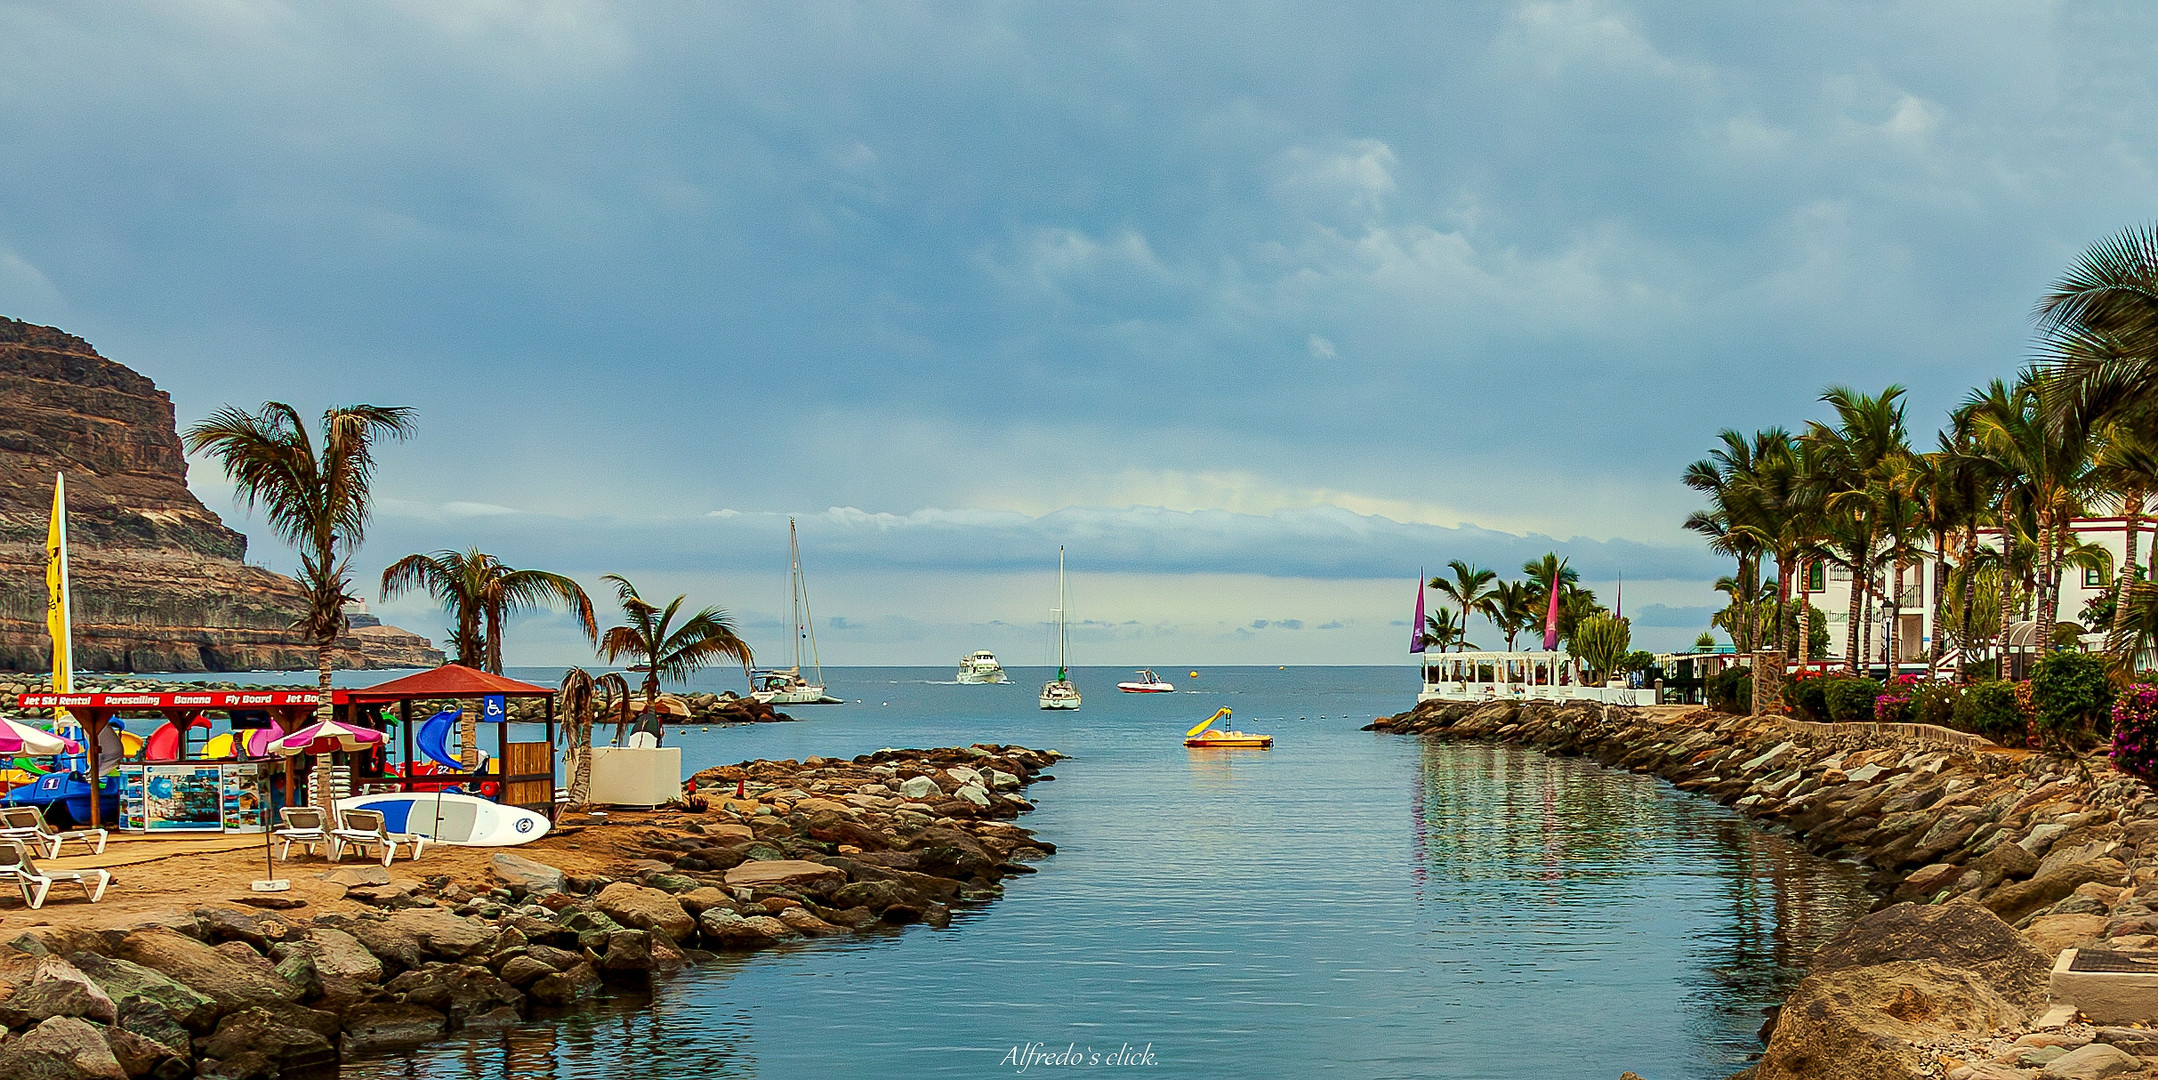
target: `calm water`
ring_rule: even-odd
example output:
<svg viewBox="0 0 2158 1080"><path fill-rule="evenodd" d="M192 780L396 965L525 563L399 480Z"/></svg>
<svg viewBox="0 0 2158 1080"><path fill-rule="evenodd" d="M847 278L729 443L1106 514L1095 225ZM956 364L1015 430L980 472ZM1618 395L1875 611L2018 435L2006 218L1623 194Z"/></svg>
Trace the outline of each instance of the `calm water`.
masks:
<svg viewBox="0 0 2158 1080"><path fill-rule="evenodd" d="M1152 1049L1142 1075L1210 1077L1612 1077L1629 1068L1652 1080L1723 1077L1746 1063L1765 1006L1779 1000L1795 962L1867 905L1857 875L1659 782L1533 751L1437 744L1355 730L1412 700L1414 674L1398 667L1175 671L1182 693L1154 696L1116 694L1120 670L1081 669L1083 710L1051 715L1033 707L1042 671L1016 668L1009 686L956 686L945 669L826 669L845 706L799 708L805 723L671 732L688 766L984 741L1058 749L1076 756L1031 792L1040 809L1022 821L1061 848L1036 874L1010 880L1004 899L933 929L724 958L666 981L648 1001L622 999L609 1008L345 1067L345 1080L527 1076L535 1080L1013 1076L1013 1048L1037 1043L1087 1054ZM1277 735L1274 751L1188 751L1180 732L1225 703L1241 729ZM553 669L517 673L551 683Z"/></svg>

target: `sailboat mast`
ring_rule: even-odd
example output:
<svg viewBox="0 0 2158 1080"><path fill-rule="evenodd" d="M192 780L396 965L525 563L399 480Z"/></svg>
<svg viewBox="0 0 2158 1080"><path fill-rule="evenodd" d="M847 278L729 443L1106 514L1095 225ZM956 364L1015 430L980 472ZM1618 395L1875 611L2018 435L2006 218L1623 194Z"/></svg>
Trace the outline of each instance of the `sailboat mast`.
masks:
<svg viewBox="0 0 2158 1080"><path fill-rule="evenodd" d="M816 671L816 683L822 684L821 662L815 642L813 618L804 575L800 564L798 540L794 520L790 516L790 553L792 575L797 606L796 619L795 665L798 671L801 667L801 646L805 635L809 644L811 666Z"/></svg>
<svg viewBox="0 0 2158 1080"><path fill-rule="evenodd" d="M1067 680L1066 652L1067 648L1067 636L1065 612L1068 598L1067 597L1065 577L1065 549L1060 545L1059 554L1059 606L1057 610L1058 628L1058 667L1057 680L1062 681Z"/></svg>

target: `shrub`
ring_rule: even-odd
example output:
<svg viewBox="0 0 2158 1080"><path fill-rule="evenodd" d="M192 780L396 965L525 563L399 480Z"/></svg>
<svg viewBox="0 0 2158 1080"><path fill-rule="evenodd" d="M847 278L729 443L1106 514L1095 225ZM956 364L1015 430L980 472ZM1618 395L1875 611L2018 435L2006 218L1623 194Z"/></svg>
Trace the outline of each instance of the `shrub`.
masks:
<svg viewBox="0 0 2158 1080"><path fill-rule="evenodd" d="M1955 727L1954 711L1964 695L1961 688L1948 683L1926 683L1917 688L1915 699L1915 722L1943 727Z"/></svg>
<svg viewBox="0 0 2158 1080"><path fill-rule="evenodd" d="M1835 680L1831 677L1810 672L1804 671L1798 673L1785 692L1786 701L1805 718L1818 722L1827 722L1829 718L1825 694L1828 686Z"/></svg>
<svg viewBox="0 0 2158 1080"><path fill-rule="evenodd" d="M1904 674L1891 677L1874 703L1874 720L1884 723L1908 723L1914 721L1916 713L1916 698L1918 691L1918 680L1915 675Z"/></svg>
<svg viewBox="0 0 2158 1080"><path fill-rule="evenodd" d="M2036 665L2030 685L2030 703L2035 725L2042 739L2049 744L2064 746L2084 745L2091 741L2108 718L2114 695L2108 676L2106 659L2095 655L2075 652L2060 652L2043 656Z"/></svg>
<svg viewBox="0 0 2158 1080"><path fill-rule="evenodd" d="M1833 680L1825 693L1830 718L1836 722L1864 722L1874 719L1876 701L1882 693L1881 684L1869 678L1844 677Z"/></svg>
<svg viewBox="0 0 2158 1080"><path fill-rule="evenodd" d="M1710 677L1705 684L1705 691L1709 706L1718 711L1738 715L1746 715L1751 713L1752 678L1750 667L1738 666L1726 670Z"/></svg>
<svg viewBox="0 0 2158 1080"><path fill-rule="evenodd" d="M1976 683L1964 692L1954 709L1954 725L1957 729L1983 735L2003 745L2021 744L2026 721L2017 699L2016 684L1995 679Z"/></svg>
<svg viewBox="0 0 2158 1080"><path fill-rule="evenodd" d="M2140 683L2130 687L2116 698L2111 710L2113 763L2123 772L2149 783L2158 782L2158 686Z"/></svg>

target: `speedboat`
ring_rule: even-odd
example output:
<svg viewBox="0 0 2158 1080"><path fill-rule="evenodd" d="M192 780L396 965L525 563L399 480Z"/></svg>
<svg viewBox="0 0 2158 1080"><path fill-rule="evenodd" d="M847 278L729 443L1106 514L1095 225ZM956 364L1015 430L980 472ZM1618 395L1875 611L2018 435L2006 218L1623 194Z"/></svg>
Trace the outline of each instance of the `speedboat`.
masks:
<svg viewBox="0 0 2158 1080"><path fill-rule="evenodd" d="M1150 669L1138 669L1138 680L1117 683L1117 687L1120 691L1130 693L1169 693L1175 691L1175 687L1162 679Z"/></svg>
<svg viewBox="0 0 2158 1080"><path fill-rule="evenodd" d="M1004 672L993 653L985 649L963 657L959 663L957 681L962 684L1000 684L1008 681Z"/></svg>
<svg viewBox="0 0 2158 1080"><path fill-rule="evenodd" d="M1227 720L1231 715L1231 709L1224 707L1188 731L1184 743L1187 747L1202 748L1253 748L1270 749L1274 738L1269 735L1244 733L1239 731L1215 729L1212 725L1219 720Z"/></svg>

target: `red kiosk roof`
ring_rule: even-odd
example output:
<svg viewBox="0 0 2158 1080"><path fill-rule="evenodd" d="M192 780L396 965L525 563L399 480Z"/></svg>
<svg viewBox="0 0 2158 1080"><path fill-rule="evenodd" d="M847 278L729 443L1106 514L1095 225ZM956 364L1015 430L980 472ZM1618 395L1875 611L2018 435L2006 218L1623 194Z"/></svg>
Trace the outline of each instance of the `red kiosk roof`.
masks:
<svg viewBox="0 0 2158 1080"><path fill-rule="evenodd" d="M338 699L366 703L376 703L433 698L460 698L493 695L543 697L555 692L551 689L456 664L445 664L439 668L414 674L370 687L339 691Z"/></svg>
<svg viewBox="0 0 2158 1080"><path fill-rule="evenodd" d="M141 692L56 694L51 692L19 694L19 706L26 708L50 708L56 706L88 710L209 709L216 710L315 707L319 700L317 691L248 690L236 691L211 690L155 693Z"/></svg>

